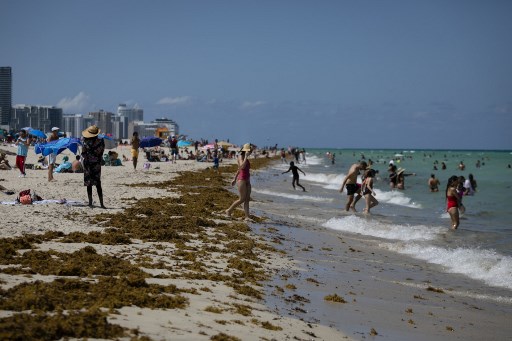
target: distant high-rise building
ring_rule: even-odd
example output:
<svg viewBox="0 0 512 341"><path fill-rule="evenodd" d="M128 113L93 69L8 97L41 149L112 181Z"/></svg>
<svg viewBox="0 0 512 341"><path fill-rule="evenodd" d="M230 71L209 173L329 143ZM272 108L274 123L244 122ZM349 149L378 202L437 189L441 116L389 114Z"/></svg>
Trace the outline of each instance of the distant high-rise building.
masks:
<svg viewBox="0 0 512 341"><path fill-rule="evenodd" d="M11 120L12 100L12 72L11 67L0 67L0 126L8 126Z"/></svg>
<svg viewBox="0 0 512 341"><path fill-rule="evenodd" d="M104 111L105 110L101 110L97 112L90 112L88 116L92 116L94 119L94 124L95 124L101 129L102 133L108 134L112 133L112 121L113 113Z"/></svg>
<svg viewBox="0 0 512 341"><path fill-rule="evenodd" d="M62 128L62 122L63 112L62 108L58 108L53 106L40 106L20 105L16 105L12 110L10 125L13 130L18 130L24 127L30 127L47 132L51 131L51 128L55 126L61 128Z"/></svg>
<svg viewBox="0 0 512 341"><path fill-rule="evenodd" d="M63 115L63 125L61 130L71 137L75 137L79 138L82 137L82 131L93 124L94 124L94 118L90 116L85 116L78 114L73 115Z"/></svg>
<svg viewBox="0 0 512 341"><path fill-rule="evenodd" d="M123 116L128 118L128 122L135 121L143 121L144 117L143 113L143 109L141 109L136 107L132 108L128 108L125 104L119 104L117 113L119 116Z"/></svg>

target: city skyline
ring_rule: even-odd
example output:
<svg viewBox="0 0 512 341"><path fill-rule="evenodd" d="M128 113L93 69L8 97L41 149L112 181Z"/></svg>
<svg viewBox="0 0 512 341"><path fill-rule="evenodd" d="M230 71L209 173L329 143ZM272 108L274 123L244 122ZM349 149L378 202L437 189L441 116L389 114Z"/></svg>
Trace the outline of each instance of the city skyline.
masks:
<svg viewBox="0 0 512 341"><path fill-rule="evenodd" d="M512 149L512 140L508 131L512 124L512 64L512 48L509 43L511 3L504 1L397 1L278 1L246 2L224 1L212 2L154 1L150 3L135 1L92 1L72 2L57 0L44 2L22 0L2 3L5 20L0 21L0 42L10 48L3 50L0 66L11 66L13 77L12 104L61 106L65 114L83 114L100 110L115 112L119 103L143 108L146 122L165 116L177 122L182 132L194 138L225 139L241 144L249 141L258 145L295 145L303 147L422 149Z"/></svg>

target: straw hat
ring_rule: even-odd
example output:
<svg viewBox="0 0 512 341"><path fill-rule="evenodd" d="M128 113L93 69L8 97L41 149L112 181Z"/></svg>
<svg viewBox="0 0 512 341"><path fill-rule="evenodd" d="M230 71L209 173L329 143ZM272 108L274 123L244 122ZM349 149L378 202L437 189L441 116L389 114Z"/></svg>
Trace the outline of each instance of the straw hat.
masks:
<svg viewBox="0 0 512 341"><path fill-rule="evenodd" d="M403 168L399 168L396 173L399 174L404 172L406 170Z"/></svg>
<svg viewBox="0 0 512 341"><path fill-rule="evenodd" d="M96 137L101 131L96 125L93 125L82 131L82 136L86 138Z"/></svg>
<svg viewBox="0 0 512 341"><path fill-rule="evenodd" d="M249 143L245 143L247 144L244 144L240 151L247 152L251 150L251 144Z"/></svg>

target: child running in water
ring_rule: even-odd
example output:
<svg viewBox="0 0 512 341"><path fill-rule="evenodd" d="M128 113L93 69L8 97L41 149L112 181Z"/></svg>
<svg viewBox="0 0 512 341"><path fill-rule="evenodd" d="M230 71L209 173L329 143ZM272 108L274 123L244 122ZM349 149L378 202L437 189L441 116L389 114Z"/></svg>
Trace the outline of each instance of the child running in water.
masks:
<svg viewBox="0 0 512 341"><path fill-rule="evenodd" d="M296 166L295 165L293 161L291 161L290 164L290 166L288 170L284 172L281 173L283 174L287 173L291 171L292 171L293 176L292 185L294 189L296 189L295 184L303 189L304 193L306 191L304 187L299 183L299 171L306 175L301 169Z"/></svg>
<svg viewBox="0 0 512 341"><path fill-rule="evenodd" d="M364 178L361 189L361 193L365 198L366 204L366 208L362 211L369 214L371 208L377 206L379 203L375 197L376 194L373 188L373 180L375 176L376 172L372 169L368 169L365 173Z"/></svg>

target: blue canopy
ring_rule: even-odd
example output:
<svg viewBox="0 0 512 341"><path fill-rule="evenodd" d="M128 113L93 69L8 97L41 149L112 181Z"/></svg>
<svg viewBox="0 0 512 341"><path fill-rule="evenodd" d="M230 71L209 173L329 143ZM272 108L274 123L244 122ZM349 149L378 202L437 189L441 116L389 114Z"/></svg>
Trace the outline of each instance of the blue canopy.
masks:
<svg viewBox="0 0 512 341"><path fill-rule="evenodd" d="M57 155L66 149L68 149L76 155L78 150L78 145L82 145L81 141L77 138L61 138L61 139L49 142L41 143L35 145L35 151L37 155L41 153L44 157L52 153Z"/></svg>
<svg viewBox="0 0 512 341"><path fill-rule="evenodd" d="M39 138L46 138L47 136L43 131L31 128L32 127L26 127L21 129L24 130L28 133L27 134L35 136Z"/></svg>
<svg viewBox="0 0 512 341"><path fill-rule="evenodd" d="M138 145L142 148L159 146L161 145L163 140L159 138L155 137L146 137L142 139L141 138L140 145Z"/></svg>

